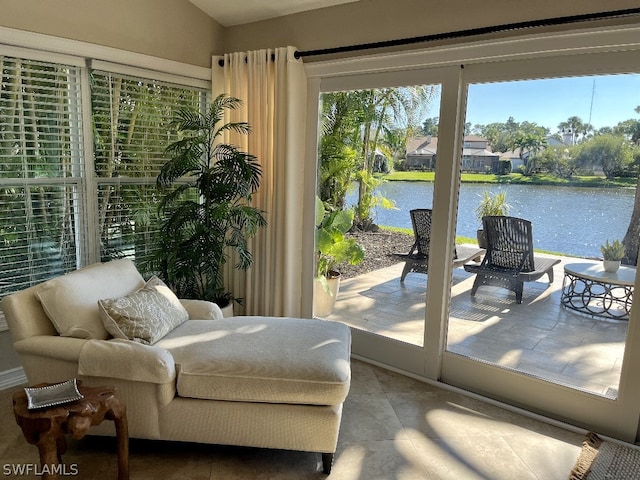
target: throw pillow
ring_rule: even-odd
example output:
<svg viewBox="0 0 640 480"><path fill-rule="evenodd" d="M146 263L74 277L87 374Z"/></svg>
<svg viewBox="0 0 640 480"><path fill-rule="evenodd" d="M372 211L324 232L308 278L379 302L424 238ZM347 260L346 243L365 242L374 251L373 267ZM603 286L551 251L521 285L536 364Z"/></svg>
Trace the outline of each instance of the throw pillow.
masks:
<svg viewBox="0 0 640 480"><path fill-rule="evenodd" d="M97 300L108 297L117 297L129 294L144 286L145 282L132 261L126 258L103 263L98 263L47 281L38 287L37 295L45 312L60 335L79 338L92 339L107 339L111 337L104 327L97 302Z"/></svg>
<svg viewBox="0 0 640 480"><path fill-rule="evenodd" d="M99 300L100 313L105 328L113 337L132 340L144 344L153 344L183 322L188 320L189 316L186 310L172 291L158 277L154 276L139 290L123 297Z"/></svg>

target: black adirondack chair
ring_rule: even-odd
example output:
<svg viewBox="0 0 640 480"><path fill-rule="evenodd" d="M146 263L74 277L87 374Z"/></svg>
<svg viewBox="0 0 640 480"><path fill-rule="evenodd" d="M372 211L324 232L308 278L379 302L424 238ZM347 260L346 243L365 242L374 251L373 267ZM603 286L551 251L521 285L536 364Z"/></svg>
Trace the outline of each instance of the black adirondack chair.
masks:
<svg viewBox="0 0 640 480"><path fill-rule="evenodd" d="M534 281L548 274L549 283L553 283L553 266L560 263L560 259L542 257L534 255L533 246L532 225L530 221L516 217L504 216L485 216L483 220L483 228L487 238L487 250L482 262L478 265L469 264L464 266L466 272L475 273L476 277L470 295L475 295L478 288L483 285L501 286L515 292L517 303L522 303L523 290L524 282Z"/></svg>
<svg viewBox="0 0 640 480"><path fill-rule="evenodd" d="M429 248L431 233L431 227L432 209L412 209L410 213L414 234L414 242L408 254L395 254L406 262L401 275L400 281L403 283L407 275L410 272L428 274ZM454 267L459 267L473 260L479 262L485 250L480 248L463 245L455 245L453 263Z"/></svg>

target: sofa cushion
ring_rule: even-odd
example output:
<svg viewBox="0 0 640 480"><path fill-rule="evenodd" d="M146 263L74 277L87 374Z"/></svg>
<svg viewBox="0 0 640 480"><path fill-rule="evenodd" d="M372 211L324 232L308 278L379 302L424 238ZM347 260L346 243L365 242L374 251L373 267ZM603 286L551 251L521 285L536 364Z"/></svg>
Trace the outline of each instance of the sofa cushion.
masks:
<svg viewBox="0 0 640 480"><path fill-rule="evenodd" d="M152 344L189 318L188 312L173 292L158 277L153 276L141 289L122 297L107 299L102 299L98 301L101 317L106 330L115 338L126 339L145 344Z"/></svg>
<svg viewBox="0 0 640 480"><path fill-rule="evenodd" d="M212 321L190 320L180 325L155 344L172 354L178 371L177 392L182 397L235 401L301 404L337 405L343 402L348 392L350 383L350 330L345 324L325 320L248 316L241 316Z"/></svg>
<svg viewBox="0 0 640 480"><path fill-rule="evenodd" d="M43 283L38 290L37 295L45 312L60 335L80 338L97 339L107 339L111 336L104 327L101 319L97 302L100 299L125 295L135 291L144 285L144 280L130 259L119 259L110 262L95 264Z"/></svg>

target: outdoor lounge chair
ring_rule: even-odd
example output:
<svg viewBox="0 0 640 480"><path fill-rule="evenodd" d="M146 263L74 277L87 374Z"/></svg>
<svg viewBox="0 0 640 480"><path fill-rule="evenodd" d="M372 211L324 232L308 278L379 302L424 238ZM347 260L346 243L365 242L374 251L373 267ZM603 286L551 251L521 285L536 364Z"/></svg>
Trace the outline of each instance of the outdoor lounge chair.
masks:
<svg viewBox="0 0 640 480"><path fill-rule="evenodd" d="M415 241L408 254L395 254L406 261L401 275L400 282L404 282L406 275L410 272L428 274L429 247L431 231L431 225L432 209L412 209L410 213L414 234ZM485 250L480 248L462 245L454 245L454 256L453 263L454 267L459 267L473 260L479 262Z"/></svg>
<svg viewBox="0 0 640 480"><path fill-rule="evenodd" d="M487 251L480 265L464 265L465 271L477 274L471 292L473 297L480 285L491 285L500 286L515 292L517 304L522 303L523 287L524 282L535 281L546 274L549 278L549 283L553 283L553 266L560 263L560 259L538 257L534 256L532 232L532 225L530 221L519 218L507 216L484 216L483 221L483 228L487 238Z"/></svg>

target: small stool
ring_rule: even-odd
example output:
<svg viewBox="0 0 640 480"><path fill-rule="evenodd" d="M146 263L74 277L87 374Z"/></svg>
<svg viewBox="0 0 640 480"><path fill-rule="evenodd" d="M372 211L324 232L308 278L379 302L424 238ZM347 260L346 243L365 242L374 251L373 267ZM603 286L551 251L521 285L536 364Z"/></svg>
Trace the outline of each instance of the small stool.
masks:
<svg viewBox="0 0 640 480"><path fill-rule="evenodd" d="M64 434L71 434L74 439L81 439L86 435L90 427L99 425L105 418L114 421L116 430L118 451L118 480L129 480L128 453L128 429L125 405L115 395L116 387L84 387L78 381L78 389L85 398L67 404L35 410L28 410L27 396L23 389L13 395L13 409L17 424L21 427L24 437L29 443L37 446L43 471L43 478L58 478L57 469L43 468L47 465L62 464L61 456L65 453L67 446ZM35 387L46 386L50 384L40 384Z"/></svg>

